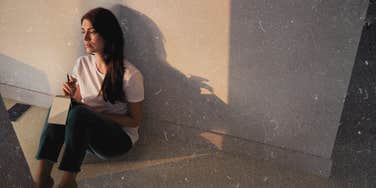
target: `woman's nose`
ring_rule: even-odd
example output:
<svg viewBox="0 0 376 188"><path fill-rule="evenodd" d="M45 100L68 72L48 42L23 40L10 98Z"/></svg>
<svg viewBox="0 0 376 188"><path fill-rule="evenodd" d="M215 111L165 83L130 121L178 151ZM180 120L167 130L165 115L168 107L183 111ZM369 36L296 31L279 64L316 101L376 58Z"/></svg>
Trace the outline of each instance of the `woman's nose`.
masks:
<svg viewBox="0 0 376 188"><path fill-rule="evenodd" d="M89 41L90 39L89 34L87 33L84 34L84 39L85 41Z"/></svg>

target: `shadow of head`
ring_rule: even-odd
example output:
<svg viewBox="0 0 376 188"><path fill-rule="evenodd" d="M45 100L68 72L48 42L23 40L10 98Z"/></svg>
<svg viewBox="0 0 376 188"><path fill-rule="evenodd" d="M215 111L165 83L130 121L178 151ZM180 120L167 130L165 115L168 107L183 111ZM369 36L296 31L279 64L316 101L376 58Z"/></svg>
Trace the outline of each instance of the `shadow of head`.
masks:
<svg viewBox="0 0 376 188"><path fill-rule="evenodd" d="M190 75L187 76L170 65L167 61L167 56L164 44L165 38L155 22L143 14L137 11L121 5L114 5L111 9L117 17L124 31L125 45L125 54L127 59L140 69L144 76L145 92L145 114L149 117L170 121L182 124L196 124L201 128L205 128L202 124L204 120L217 117L225 114L226 104L214 94L214 89L208 84L209 80L200 76Z"/></svg>
<svg viewBox="0 0 376 188"><path fill-rule="evenodd" d="M116 5L109 9L116 15L124 32L125 48L125 57L140 70L144 77L145 93L144 110L146 119L140 129L140 144L146 145L152 142L151 137L157 136L161 141L165 140L166 129L163 124L152 126L149 122L169 122L178 126L176 127L185 127L196 128L195 137L193 138L207 142L205 138L199 135L203 132L214 129L222 129L216 122L223 121L229 113L227 106L223 101L214 94L214 90L209 84L210 80L196 75L186 75L171 66L167 59L167 54L164 44L166 39L155 22L145 15L135 10L122 5ZM153 127L161 130L152 130ZM179 62L171 62L172 65ZM165 152L170 154L174 152ZM156 134L153 136L149 135Z"/></svg>

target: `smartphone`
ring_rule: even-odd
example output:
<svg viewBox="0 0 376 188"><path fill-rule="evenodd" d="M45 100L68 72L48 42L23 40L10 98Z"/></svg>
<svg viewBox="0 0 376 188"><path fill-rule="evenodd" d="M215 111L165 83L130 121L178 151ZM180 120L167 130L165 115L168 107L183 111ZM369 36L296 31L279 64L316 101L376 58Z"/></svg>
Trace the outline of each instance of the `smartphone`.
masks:
<svg viewBox="0 0 376 188"><path fill-rule="evenodd" d="M17 103L11 107L8 111L8 116L10 121L16 121L26 110L30 108L30 105L27 104Z"/></svg>

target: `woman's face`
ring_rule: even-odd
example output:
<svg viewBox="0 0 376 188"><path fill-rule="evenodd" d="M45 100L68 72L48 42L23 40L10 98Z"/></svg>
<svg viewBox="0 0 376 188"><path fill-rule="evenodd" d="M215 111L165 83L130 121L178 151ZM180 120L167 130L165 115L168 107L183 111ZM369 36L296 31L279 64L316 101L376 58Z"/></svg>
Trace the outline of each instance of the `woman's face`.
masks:
<svg viewBox="0 0 376 188"><path fill-rule="evenodd" d="M86 52L91 54L95 53L99 53L101 54L103 53L104 45L104 41L102 37L96 31L93 27L91 22L89 20L85 19L84 19L82 23L82 33L85 49L86 47Z"/></svg>

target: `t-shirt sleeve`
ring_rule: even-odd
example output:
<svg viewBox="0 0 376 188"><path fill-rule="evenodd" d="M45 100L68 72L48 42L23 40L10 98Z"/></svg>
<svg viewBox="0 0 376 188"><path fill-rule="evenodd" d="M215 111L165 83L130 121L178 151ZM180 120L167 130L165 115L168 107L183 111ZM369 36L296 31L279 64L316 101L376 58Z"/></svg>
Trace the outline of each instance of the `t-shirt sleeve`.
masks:
<svg viewBox="0 0 376 188"><path fill-rule="evenodd" d="M144 100L144 88L143 77L141 73L139 72L137 72L133 74L132 75L129 79L127 84L126 85L125 90L128 103L129 102L139 102Z"/></svg>

